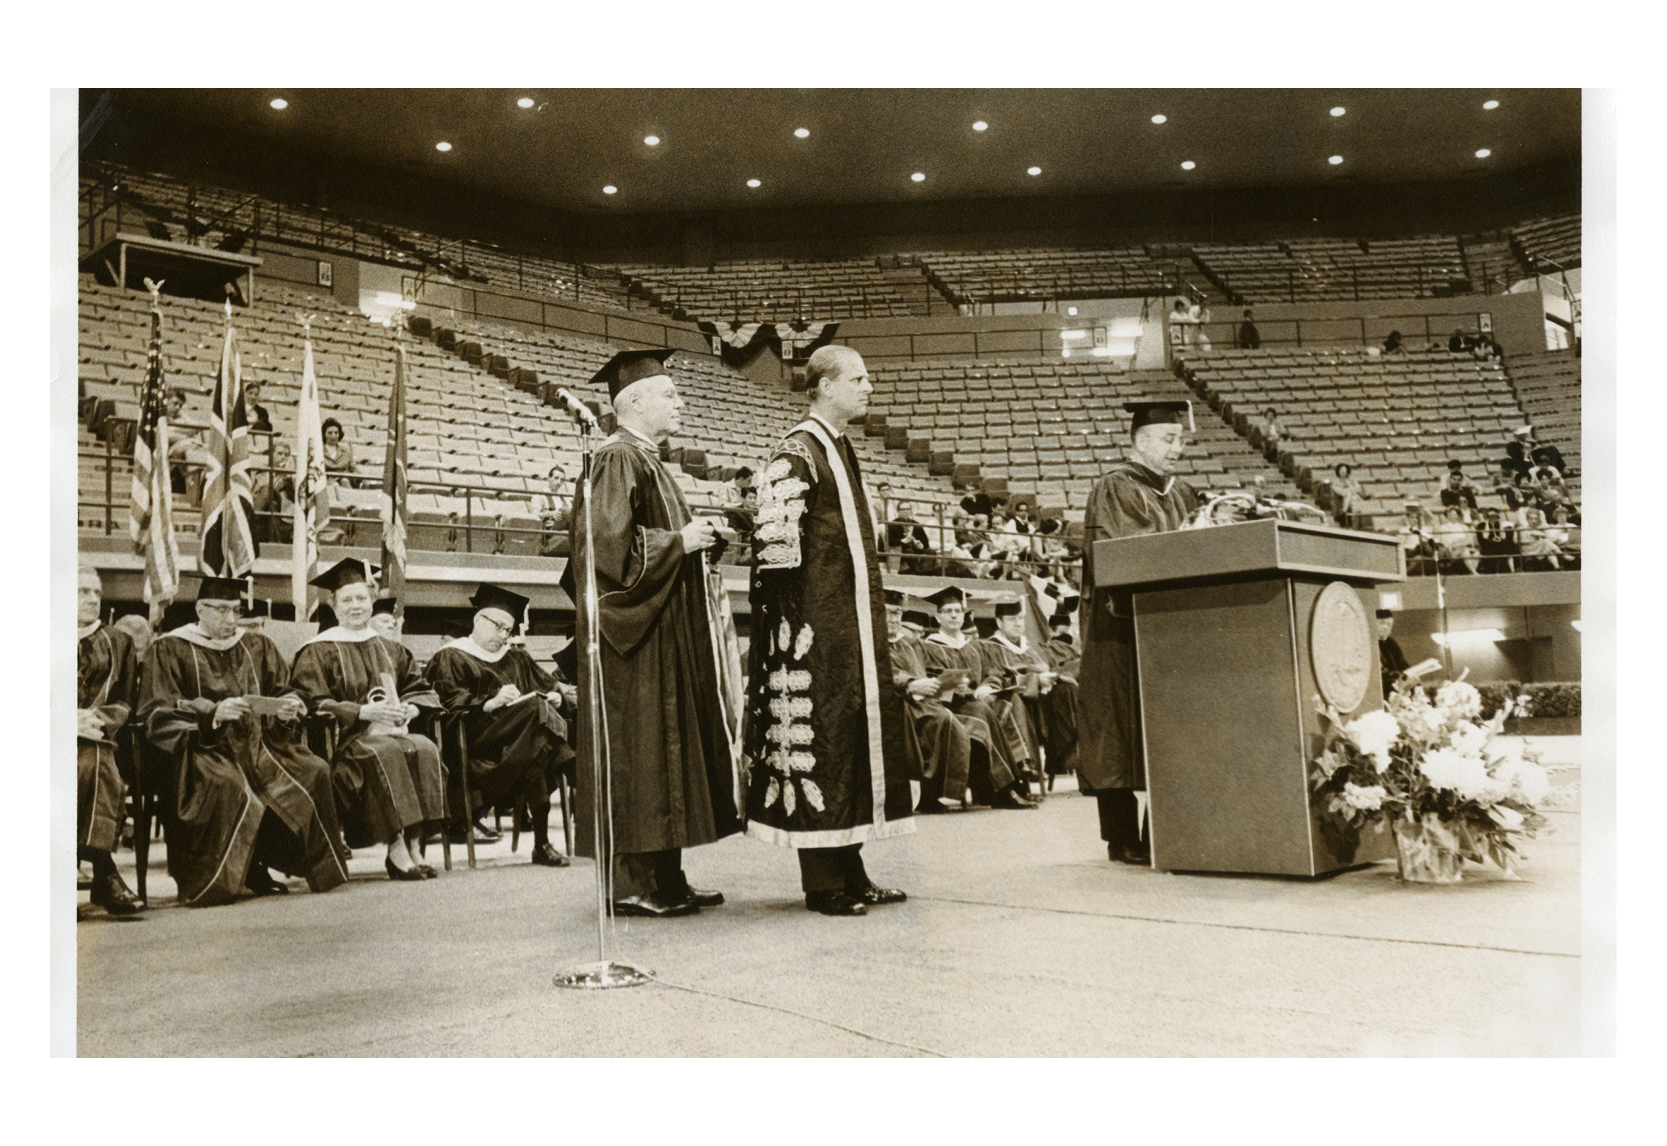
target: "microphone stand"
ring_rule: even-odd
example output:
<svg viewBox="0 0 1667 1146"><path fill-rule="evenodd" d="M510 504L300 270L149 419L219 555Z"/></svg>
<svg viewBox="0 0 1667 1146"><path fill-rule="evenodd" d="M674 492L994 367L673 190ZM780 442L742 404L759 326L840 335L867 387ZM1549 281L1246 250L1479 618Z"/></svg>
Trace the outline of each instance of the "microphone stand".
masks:
<svg viewBox="0 0 1667 1146"><path fill-rule="evenodd" d="M611 903L612 859L611 759L604 702L600 644L598 594L596 590L592 519L592 484L594 443L600 428L593 413L563 391L563 401L579 428L582 446L582 467L579 490L582 507L583 549L569 559L578 561L575 582L584 624L578 631L583 633L586 670L581 679L581 704L585 706L591 730L589 760L591 782L597 906L597 961L569 966L554 977L554 985L564 988L594 990L637 986L648 982L652 973L608 958L607 941Z"/></svg>

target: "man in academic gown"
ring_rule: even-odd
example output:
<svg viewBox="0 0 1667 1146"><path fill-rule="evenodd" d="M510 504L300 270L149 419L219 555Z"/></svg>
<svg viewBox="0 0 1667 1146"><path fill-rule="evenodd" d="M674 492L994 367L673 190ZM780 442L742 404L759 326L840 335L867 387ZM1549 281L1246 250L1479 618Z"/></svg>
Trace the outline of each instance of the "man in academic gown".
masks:
<svg viewBox="0 0 1667 1146"><path fill-rule="evenodd" d="M1017 600L996 602L996 632L980 643L987 673L998 672L1005 684L1015 686L1014 699L1023 703L1020 712L1030 723L1035 737L1045 746L1048 770L1054 772L1068 771L1077 740L1077 684L1061 677L1044 651L1031 645L1024 631L1023 603Z"/></svg>
<svg viewBox="0 0 1667 1146"><path fill-rule="evenodd" d="M1145 787L1137 672L1130 594L1095 589L1094 544L1103 540L1180 529L1199 503L1193 487L1169 473L1185 446L1185 434L1192 425L1190 402L1125 402L1125 410L1132 414L1132 443L1128 460L1113 466L1092 490L1084 521L1083 644L1080 683L1079 739L1076 758L1080 790L1098 798L1101 834L1112 860L1137 864L1150 863L1149 847L1142 841L1135 792Z"/></svg>
<svg viewBox="0 0 1667 1146"><path fill-rule="evenodd" d="M477 807L494 806L515 811L517 797L525 799L534 835L531 863L563 868L570 863L549 841L550 796L564 772L571 776L573 751L568 739L570 729L560 710L564 700L571 702L574 692L541 669L525 651L509 643L531 600L493 584L481 584L470 601L476 608L471 636L451 640L433 655L426 673L442 706L450 713L461 713L467 742L471 795ZM476 808L457 808L457 815L472 821Z"/></svg>
<svg viewBox="0 0 1667 1146"><path fill-rule="evenodd" d="M1394 624L1394 615L1391 610L1380 608L1375 613L1375 626L1379 650L1383 697L1388 699L1396 682L1402 678L1410 666L1403 651L1392 635Z"/></svg>
<svg viewBox="0 0 1667 1146"><path fill-rule="evenodd" d="M761 484L750 603L752 616L745 741L750 767L747 797L748 833L764 841L796 850L807 909L835 917L865 915L869 906L903 902L903 891L875 886L866 871L860 849L865 842L913 832L911 774L903 741L907 718L890 660L876 542L879 530L846 427L866 412L872 385L861 356L846 346L827 345L814 352L805 367L809 413L772 451Z"/></svg>
<svg viewBox="0 0 1667 1146"><path fill-rule="evenodd" d="M328 764L308 751L302 724L307 706L290 683L287 665L266 635L238 628L243 581L211 577L202 579L195 605L198 620L160 636L147 651L139 711L149 744L168 761L164 811L168 865L184 906L228 903L244 892L262 895L289 891L267 869L303 876L313 892L324 892L345 882L348 875L336 848L339 831Z"/></svg>
<svg viewBox="0 0 1667 1146"><path fill-rule="evenodd" d="M78 570L77 831L78 857L93 864L91 902L112 915L130 915L147 906L125 884L111 856L117 844L124 815L123 799L126 788L116 762L116 741L132 713L138 673L132 642L125 632L101 624L102 586L97 569L85 565Z"/></svg>
<svg viewBox="0 0 1667 1146"><path fill-rule="evenodd" d="M436 876L433 868L416 860L407 843L417 838L425 822L443 822L443 775L437 747L428 737L407 730L423 709L438 710L439 698L419 670L411 652L371 628L374 565L348 558L314 579L311 583L333 594L333 608L341 623L320 633L297 652L290 679L315 712L334 721L337 735L332 765L335 789L349 845L386 844L385 868L391 880L419 880Z"/></svg>
<svg viewBox="0 0 1667 1146"><path fill-rule="evenodd" d="M401 629L401 619L396 614L397 598L390 596L380 596L373 602L369 627L388 640L397 643Z"/></svg>
<svg viewBox="0 0 1667 1146"><path fill-rule="evenodd" d="M608 389L619 428L593 454L590 504L578 489L572 523L570 575L584 567L586 514L589 509L598 595L600 681L592 681L589 657L579 657L581 697L601 687L611 808L612 899L616 914L649 917L681 916L723 904L722 892L691 887L682 866L682 850L715 842L741 830L737 804L736 757L719 674L719 619L708 594L708 553L719 539L715 520L693 518L681 491L659 456L662 441L680 428L683 402L664 364L671 351L627 351L613 357L592 380ZM576 847L580 854L596 855L589 704L580 703ZM581 604L578 639L581 650L592 641Z"/></svg>
<svg viewBox="0 0 1667 1146"><path fill-rule="evenodd" d="M905 692L911 759L920 773L921 793L915 811L919 814L943 813L945 798L958 802L966 793L975 755L980 768L987 772L991 732L983 720L970 716L957 716L938 698L942 687L927 669L920 640L931 617L917 610L905 611L900 601L886 607L894 681Z"/></svg>
<svg viewBox="0 0 1667 1146"><path fill-rule="evenodd" d="M1033 762L1027 728L1018 722L1019 712L996 696L1003 683L1000 674L987 670L978 640L969 639L963 630L966 613L964 592L955 586L948 586L927 598L937 609L937 631L927 635L921 646L926 667L935 677L952 672L967 677L962 688L945 689L947 706L957 715L982 720L992 733L987 771L975 768L968 774L974 803L1008 809L1027 809L1036 807L1025 792L1023 774Z"/></svg>

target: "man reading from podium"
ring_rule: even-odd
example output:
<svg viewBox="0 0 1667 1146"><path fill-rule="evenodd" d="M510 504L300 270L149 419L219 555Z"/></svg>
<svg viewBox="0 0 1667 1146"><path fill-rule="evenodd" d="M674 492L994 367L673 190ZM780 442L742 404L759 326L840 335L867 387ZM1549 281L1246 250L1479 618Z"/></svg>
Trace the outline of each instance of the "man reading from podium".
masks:
<svg viewBox="0 0 1667 1146"><path fill-rule="evenodd" d="M1083 601L1089 602L1082 620L1079 732L1076 758L1080 790L1098 799L1101 830L1111 860L1143 865L1150 863L1150 848L1142 841L1135 792L1145 785L1131 599L1126 593L1095 592L1094 545L1099 541L1179 529L1199 505L1194 488L1169 472L1183 452L1186 432L1193 427L1190 401L1128 402L1124 407L1132 416L1132 444L1127 461L1116 465L1096 483L1087 507L1084 524Z"/></svg>

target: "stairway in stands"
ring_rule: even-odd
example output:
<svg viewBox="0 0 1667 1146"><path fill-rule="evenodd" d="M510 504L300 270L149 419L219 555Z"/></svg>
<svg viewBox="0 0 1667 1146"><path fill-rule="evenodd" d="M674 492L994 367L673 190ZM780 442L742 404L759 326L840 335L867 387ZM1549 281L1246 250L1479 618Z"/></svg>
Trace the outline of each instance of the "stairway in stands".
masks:
<svg viewBox="0 0 1667 1146"><path fill-rule="evenodd" d="M1508 359L1506 367L1522 408L1534 428L1536 440L1558 447L1571 472L1566 477L1572 495L1579 501L1582 429L1581 360L1571 349L1537 354L1517 354Z"/></svg>

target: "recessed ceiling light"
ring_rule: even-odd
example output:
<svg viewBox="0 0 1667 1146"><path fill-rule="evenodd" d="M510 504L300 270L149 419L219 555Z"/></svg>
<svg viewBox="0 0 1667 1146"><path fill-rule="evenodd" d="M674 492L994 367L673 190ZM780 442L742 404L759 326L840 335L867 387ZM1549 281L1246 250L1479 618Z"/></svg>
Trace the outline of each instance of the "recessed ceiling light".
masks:
<svg viewBox="0 0 1667 1146"><path fill-rule="evenodd" d="M1192 160L1182 161L1181 166L1183 170L1192 170L1196 167L1196 163Z"/></svg>
<svg viewBox="0 0 1667 1146"><path fill-rule="evenodd" d="M447 141L440 141L435 144L436 150L443 152L449 152L452 148L452 144Z"/></svg>
<svg viewBox="0 0 1667 1146"><path fill-rule="evenodd" d="M987 130L988 126L987 122L981 120L973 123L971 128L975 131L982 132Z"/></svg>
<svg viewBox="0 0 1667 1146"><path fill-rule="evenodd" d="M1037 176L1041 174L1042 169L1038 166L1032 166L1027 169L1027 174L1031 176Z"/></svg>
<svg viewBox="0 0 1667 1146"><path fill-rule="evenodd" d="M1491 150L1486 148L1476 150L1475 154L1476 158L1485 159L1491 155Z"/></svg>
<svg viewBox="0 0 1667 1146"><path fill-rule="evenodd" d="M288 100L281 98L275 98L270 101L269 105L272 109L279 110L285 109L288 105Z"/></svg>
<svg viewBox="0 0 1667 1146"><path fill-rule="evenodd" d="M524 109L528 109L535 106L535 101L530 97L521 97L517 102L517 106Z"/></svg>
<svg viewBox="0 0 1667 1146"><path fill-rule="evenodd" d="M607 195L614 195L617 191L617 187L610 184L603 187L603 193Z"/></svg>
<svg viewBox="0 0 1667 1146"><path fill-rule="evenodd" d="M1328 158L1328 163L1332 165L1340 165L1344 161L1342 155L1333 155Z"/></svg>
<svg viewBox="0 0 1667 1146"><path fill-rule="evenodd" d="M1078 313L1078 308L1074 306L1067 307L1067 314L1070 316L1076 316Z"/></svg>
<svg viewBox="0 0 1667 1146"><path fill-rule="evenodd" d="M1164 114L1156 114L1151 117L1151 122L1154 124L1162 124L1166 122L1167 118Z"/></svg>
<svg viewBox="0 0 1667 1146"><path fill-rule="evenodd" d="M1341 106L1335 106L1330 109L1330 115L1333 117L1341 117L1346 113L1346 109Z"/></svg>
<svg viewBox="0 0 1667 1146"><path fill-rule="evenodd" d="M650 134L644 137L643 141L645 145L652 147L658 145L661 141L657 135Z"/></svg>
<svg viewBox="0 0 1667 1146"><path fill-rule="evenodd" d="M808 129L803 127L795 129L794 134L797 138L803 139L809 137L810 133Z"/></svg>
<svg viewBox="0 0 1667 1146"><path fill-rule="evenodd" d="M1493 110L1499 108L1499 101L1496 99L1491 99L1484 102L1482 106L1484 110Z"/></svg>
<svg viewBox="0 0 1667 1146"><path fill-rule="evenodd" d="M918 183L924 181L926 177L923 172L916 172L910 175L911 180Z"/></svg>
<svg viewBox="0 0 1667 1146"><path fill-rule="evenodd" d="M746 185L750 188L759 188L761 185L761 181L756 178L746 180Z"/></svg>

